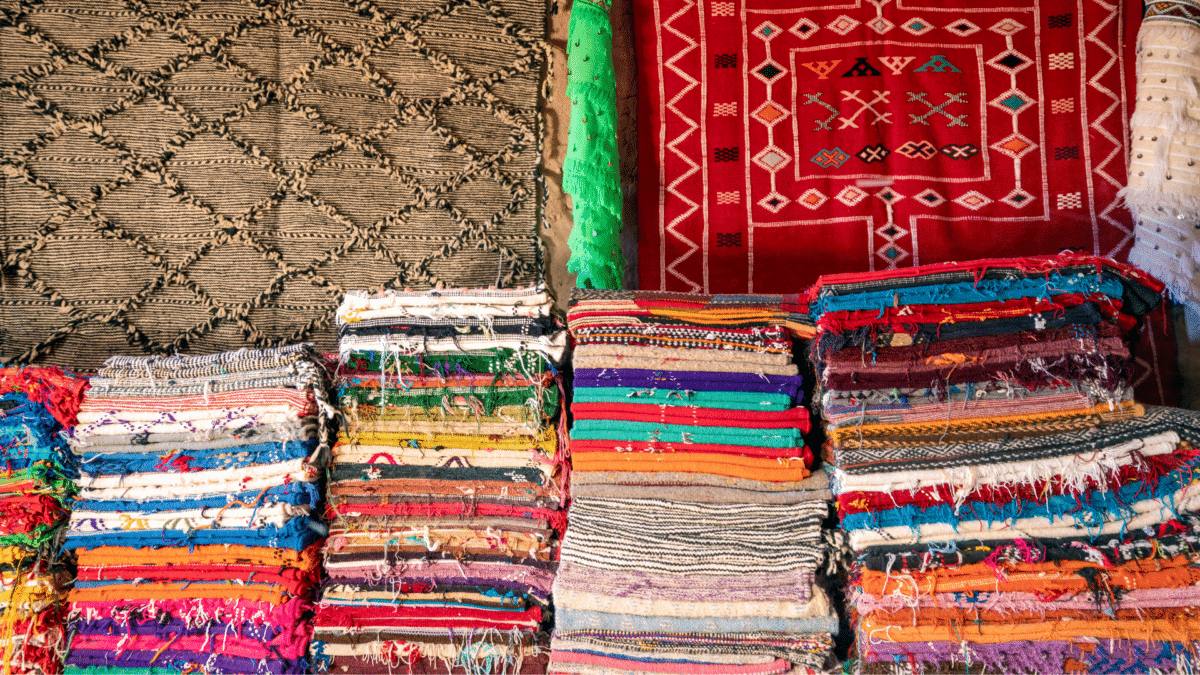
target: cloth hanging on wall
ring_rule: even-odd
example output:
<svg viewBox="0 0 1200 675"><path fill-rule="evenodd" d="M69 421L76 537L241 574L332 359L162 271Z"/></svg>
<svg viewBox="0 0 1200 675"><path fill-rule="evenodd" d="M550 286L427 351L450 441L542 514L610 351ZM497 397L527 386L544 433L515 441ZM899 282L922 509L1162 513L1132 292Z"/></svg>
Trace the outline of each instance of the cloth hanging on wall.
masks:
<svg viewBox="0 0 1200 675"><path fill-rule="evenodd" d="M818 3L795 0L637 0L640 77L640 277L643 288L710 293L795 291L827 273L876 270L1004 255L1055 254L1064 249L1122 257L1131 242L1131 218L1116 196L1125 183L1132 41L1139 11L1120 2L1016 1L993 7L967 2L869 0L852 3Z"/></svg>
<svg viewBox="0 0 1200 675"><path fill-rule="evenodd" d="M1129 260L1164 280L1176 300L1186 304L1190 334L1200 336L1200 204L1200 172L1195 164L1200 155L1200 103L1195 72L1200 63L1200 3L1188 1L1145 2L1145 15L1138 37L1139 50L1136 107L1131 123L1132 139L1128 186L1123 195L1137 219L1136 236Z"/></svg>
<svg viewBox="0 0 1200 675"><path fill-rule="evenodd" d="M571 253L567 271L577 274L576 284L583 288L621 288L625 258L620 246L622 199L618 164L616 86L612 54L612 29L609 16L610 6L605 0L572 2L568 47L568 78L567 93L572 105L568 144L563 170L563 190L572 197L573 227L569 242Z"/></svg>
<svg viewBox="0 0 1200 675"><path fill-rule="evenodd" d="M335 345L333 314L345 289L529 282L540 277L541 255L537 239L541 121L537 108L546 56L544 3L486 0L361 3L337 0L245 4L231 0L179 5L54 0L8 13L0 43L5 55L0 81L0 156L5 274L0 300L0 357L22 361L38 359L96 368L111 352L207 352L312 339L325 349Z"/></svg>

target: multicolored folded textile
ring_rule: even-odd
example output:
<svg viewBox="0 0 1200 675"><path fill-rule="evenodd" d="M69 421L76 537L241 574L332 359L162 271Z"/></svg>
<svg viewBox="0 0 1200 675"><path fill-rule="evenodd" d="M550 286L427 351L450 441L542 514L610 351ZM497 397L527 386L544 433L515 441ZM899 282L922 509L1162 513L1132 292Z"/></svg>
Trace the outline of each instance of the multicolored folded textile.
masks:
<svg viewBox="0 0 1200 675"><path fill-rule="evenodd" d="M329 540L323 550L327 577L322 586L311 650L319 673L462 673L466 675L544 673L547 661L550 595L565 523L566 447L560 436L562 385L558 372L567 344L567 333L551 313L551 300L541 287L513 290L441 290L419 293L349 294L338 312L342 365L338 400L344 422L334 449L328 487Z"/></svg>
<svg viewBox="0 0 1200 675"><path fill-rule="evenodd" d="M856 557L848 588L857 673L1194 672L1200 578L1191 562L1200 509L1200 412L1142 406L1132 400L1130 329L1157 301L1163 285L1130 267L1099 258L1067 254L1058 257L953 263L892 272L822 278L808 296L819 331L811 355L817 371L841 526Z"/></svg>
<svg viewBox="0 0 1200 675"><path fill-rule="evenodd" d="M327 420L334 411L329 399L326 361L307 344L193 357L112 357L92 380L69 441L81 468L65 546L78 556L78 578L69 596L72 636L66 658L67 672L90 675L124 672L308 673L312 603L320 578L320 543L327 531L320 521L322 500L317 486L329 458Z"/></svg>
<svg viewBox="0 0 1200 675"><path fill-rule="evenodd" d="M69 555L59 555L77 468L60 431L74 424L88 380L55 367L0 368L0 580L0 673L60 673L67 636L65 602L71 583Z"/></svg>
<svg viewBox="0 0 1200 675"><path fill-rule="evenodd" d="M706 295L679 292L578 289L573 292L568 320L568 326L576 340L585 345L588 338L582 329L599 327L608 333L630 335L646 329L662 332L690 328L715 328L731 331L733 336L744 330L761 331L774 326L783 327L796 337L810 338L816 333L805 300L801 295L730 294ZM766 345L760 339L759 349Z"/></svg>
<svg viewBox="0 0 1200 675"><path fill-rule="evenodd" d="M575 339L570 528L562 544L562 565L554 582L555 626L549 669L551 673L811 673L832 669L832 634L837 631L837 616L820 576L829 551L821 525L828 513L829 481L802 437L810 428L808 410L800 406L803 380L793 359L791 335L805 331L797 296L697 296L675 293L575 290L567 319Z"/></svg>

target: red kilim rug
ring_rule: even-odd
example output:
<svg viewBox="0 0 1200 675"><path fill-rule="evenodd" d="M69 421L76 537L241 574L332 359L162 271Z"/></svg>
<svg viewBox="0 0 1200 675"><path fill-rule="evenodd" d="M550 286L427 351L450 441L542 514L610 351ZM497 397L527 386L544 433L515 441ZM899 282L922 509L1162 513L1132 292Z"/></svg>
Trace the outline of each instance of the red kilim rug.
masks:
<svg viewBox="0 0 1200 675"><path fill-rule="evenodd" d="M824 274L1007 255L1046 254L1069 248L1104 255L1121 255L1131 243L1131 215L1115 199L1124 183L1133 63L1117 45L1133 46L1141 3L1125 12L1121 0L1031 0L988 3L965 0L637 0L641 107L640 274L642 288L714 293L792 291Z"/></svg>
<svg viewBox="0 0 1200 675"><path fill-rule="evenodd" d="M1132 52L1143 3L1123 0L1015 0L991 3L963 0L635 0L640 80L640 220L639 275L641 288L708 293L796 292L826 273L877 270L953 260L1054 253L1070 249L1123 259L1132 241L1132 217L1116 198L1125 181L1133 76ZM1156 362L1144 376L1169 392L1169 377ZM1175 353L1159 318L1157 352Z"/></svg>

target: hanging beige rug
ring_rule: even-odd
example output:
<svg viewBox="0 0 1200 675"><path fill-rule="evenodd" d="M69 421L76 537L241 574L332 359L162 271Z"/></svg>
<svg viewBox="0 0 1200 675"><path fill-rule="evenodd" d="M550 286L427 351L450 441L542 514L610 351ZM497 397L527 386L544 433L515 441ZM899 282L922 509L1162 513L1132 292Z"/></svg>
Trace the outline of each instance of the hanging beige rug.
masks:
<svg viewBox="0 0 1200 675"><path fill-rule="evenodd" d="M536 229L541 220L539 99L546 61L545 3L507 0L281 0L124 3L116 0L51 0L24 10L0 9L0 171L4 273L0 296L0 360L42 360L84 368L96 367L112 353L209 352L311 339L326 349L335 346L334 311L347 290L530 283L542 275Z"/></svg>
<svg viewBox="0 0 1200 675"><path fill-rule="evenodd" d="M1190 334L1200 337L1200 316L1200 3L1193 0L1175 0L1168 2L1145 2L1145 17L1138 36L1137 90L1135 111L1131 121L1132 135L1129 182L1122 194L1137 220L1134 243L1128 261L1165 281L1173 297L1186 305Z"/></svg>

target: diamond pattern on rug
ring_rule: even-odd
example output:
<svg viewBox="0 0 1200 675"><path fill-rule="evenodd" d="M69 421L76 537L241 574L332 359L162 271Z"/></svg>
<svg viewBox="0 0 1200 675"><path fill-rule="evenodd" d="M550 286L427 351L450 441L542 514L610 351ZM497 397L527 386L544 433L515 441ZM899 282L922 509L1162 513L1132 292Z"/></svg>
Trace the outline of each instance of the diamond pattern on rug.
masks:
<svg viewBox="0 0 1200 675"><path fill-rule="evenodd" d="M4 273L0 296L0 361L42 360L93 369L112 353L213 351L305 340L334 346L333 312L346 290L529 283L541 277L539 178L541 119L538 107L547 52L544 3L489 0L222 0L123 3L112 0L52 0L8 4L0 10L0 184Z"/></svg>

